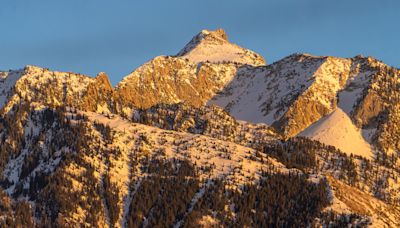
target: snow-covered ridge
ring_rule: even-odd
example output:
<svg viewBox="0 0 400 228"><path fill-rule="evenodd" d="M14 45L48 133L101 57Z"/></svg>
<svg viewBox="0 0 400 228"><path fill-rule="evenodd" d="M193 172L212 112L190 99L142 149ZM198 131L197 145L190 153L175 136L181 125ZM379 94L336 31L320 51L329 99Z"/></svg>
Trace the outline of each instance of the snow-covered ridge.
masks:
<svg viewBox="0 0 400 228"><path fill-rule="evenodd" d="M353 108L357 106L363 94L370 86L370 82L376 72L375 67L383 64L371 58L356 57L352 58L341 58L326 56L315 56L307 54L294 54L268 66L262 67L244 67L238 70L237 74L223 89L207 103L217 105L225 109L236 119L256 123L264 123L276 126L285 134L289 136L295 135L339 106L349 115Z"/></svg>
<svg viewBox="0 0 400 228"><path fill-rule="evenodd" d="M123 147L121 151L129 151L129 146L134 146L130 144L126 144L122 140L126 140L135 135L129 133L136 132L135 136L143 134L149 137L147 141L154 142L149 147L163 147L166 152L166 156L171 159L179 157L186 158L197 164L209 164L214 163L216 166L211 176L217 178L231 176L233 169L243 163L249 163L245 166L251 173L245 172L245 176L258 176L260 170L260 162L248 160L249 155L255 154L256 150L230 142L216 139L206 136L180 132L171 131L141 124L133 123L118 116L109 117L97 113L89 112L83 112L84 115L88 117L90 121L100 123L110 127L117 132L120 138L114 139L122 142L116 142L116 145ZM266 156L265 158L270 159L270 163L282 168L283 173L287 171L282 164L273 159ZM229 159L223 154L217 152L224 148L230 148L230 152ZM182 143L186 145L185 151L173 148ZM207 143L215 145L215 148L208 148ZM242 178L244 177L232 176L232 178ZM208 152L202 154L206 149Z"/></svg>
<svg viewBox="0 0 400 228"><path fill-rule="evenodd" d="M211 99L208 104L215 104L226 109L237 119L257 123L266 123L271 125L276 121L280 119L290 105L299 95L303 93L313 84L317 77L315 75L318 70L325 61L325 57L298 54L292 55L278 62L263 68L243 68L233 80L216 96Z"/></svg>

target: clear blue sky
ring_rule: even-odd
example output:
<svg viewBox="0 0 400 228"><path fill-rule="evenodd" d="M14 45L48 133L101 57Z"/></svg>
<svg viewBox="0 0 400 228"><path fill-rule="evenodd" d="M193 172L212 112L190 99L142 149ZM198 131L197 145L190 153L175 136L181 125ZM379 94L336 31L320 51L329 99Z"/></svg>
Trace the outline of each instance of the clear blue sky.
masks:
<svg viewBox="0 0 400 228"><path fill-rule="evenodd" d="M273 62L295 52L303 52L319 55L331 55L343 57L350 57L360 54L374 56L395 67L400 67L400 1L370 0L259 0L204 0L200 1L188 0L157 0L145 1L123 0L0 0L0 69L4 70L20 68L27 64L36 65L62 71L72 71L94 76L101 71L108 73L113 84L117 83L121 78L145 62L158 55L176 54L192 37L204 28L213 29L221 27L226 30L231 41L262 54L269 63Z"/></svg>

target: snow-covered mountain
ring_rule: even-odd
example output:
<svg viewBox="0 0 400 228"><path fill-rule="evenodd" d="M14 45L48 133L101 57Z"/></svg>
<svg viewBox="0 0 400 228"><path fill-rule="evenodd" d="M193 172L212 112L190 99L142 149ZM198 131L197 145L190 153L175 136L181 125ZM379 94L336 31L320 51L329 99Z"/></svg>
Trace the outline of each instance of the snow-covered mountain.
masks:
<svg viewBox="0 0 400 228"><path fill-rule="evenodd" d="M350 59L331 57L320 57L302 54L295 54L268 66L242 69L224 89L211 99L208 103L219 105L237 119L257 123L266 123L274 127L283 134L288 137L294 136L333 111L338 107L345 111L355 125L365 133L365 139L387 153L400 150L398 137L400 129L397 124L389 124L398 122L399 111L398 106L400 100L399 81L399 70L388 66L370 57L366 58L358 56Z"/></svg>
<svg viewBox="0 0 400 228"><path fill-rule="evenodd" d="M260 55L229 42L225 31L219 29L214 31L204 30L195 36L177 55L156 57L135 70L113 88L106 74L101 72L95 78L70 72L60 72L29 65L20 70L0 72L0 227L155 227L226 227L334 227L353 226L400 227L400 209L399 159L400 151L400 85L399 70L370 57L342 58L304 54L293 54L268 66Z"/></svg>
<svg viewBox="0 0 400 228"><path fill-rule="evenodd" d="M398 109L393 107L399 103L398 79L399 71L371 57L340 58L327 56L314 56L306 54L295 54L269 65L261 65L261 63L222 61L217 62L204 58L191 59L191 53L206 52L219 53L226 57L225 48L215 49L223 44L236 46L227 41L225 32L218 30L213 32L203 31L193 38L177 56L160 56L143 65L126 77L117 86L115 91L136 107L147 108L160 103L173 104L181 102L198 107L214 104L223 108L235 118L247 122L268 124L287 137L295 136L314 123L339 107L346 112L356 126L365 133L365 140L369 141L376 148L387 153L399 150L399 128L395 127L388 123L388 118L398 122Z"/></svg>

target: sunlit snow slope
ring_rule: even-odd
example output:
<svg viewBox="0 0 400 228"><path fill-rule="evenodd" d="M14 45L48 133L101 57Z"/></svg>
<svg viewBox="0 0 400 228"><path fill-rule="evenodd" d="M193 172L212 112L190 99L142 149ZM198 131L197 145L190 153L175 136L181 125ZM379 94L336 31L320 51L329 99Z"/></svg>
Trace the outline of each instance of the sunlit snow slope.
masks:
<svg viewBox="0 0 400 228"><path fill-rule="evenodd" d="M303 136L308 137L312 139L317 140L325 144L334 146L343 151L349 154L359 155L368 158L372 158L373 156L372 148L370 144L366 142L362 136L361 131L353 124L351 120L345 112L342 109L338 108L330 114L316 122L299 134L299 136Z"/></svg>

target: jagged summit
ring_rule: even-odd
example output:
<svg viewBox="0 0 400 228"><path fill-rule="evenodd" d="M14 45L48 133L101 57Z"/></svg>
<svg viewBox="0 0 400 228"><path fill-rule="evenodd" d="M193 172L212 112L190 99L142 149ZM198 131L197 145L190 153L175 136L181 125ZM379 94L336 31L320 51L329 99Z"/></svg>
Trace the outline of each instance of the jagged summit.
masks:
<svg viewBox="0 0 400 228"><path fill-rule="evenodd" d="M228 41L228 37L226 33L223 29L218 29L214 31L207 30L203 30L191 39L191 41L176 55L179 57L184 58L196 63L209 61L214 63L229 62L235 62L243 64L254 65L258 66L266 64L264 58L260 55L252 51L231 43Z"/></svg>
<svg viewBox="0 0 400 228"><path fill-rule="evenodd" d="M102 85L104 85L107 90L113 90L113 88L107 74L104 72L99 72L95 78L96 82L97 82Z"/></svg>
<svg viewBox="0 0 400 228"><path fill-rule="evenodd" d="M203 34L208 37L217 37L222 39L228 41L228 37L224 29L218 28L220 29L213 30L215 31L207 30L203 30L202 29L201 34Z"/></svg>
<svg viewBox="0 0 400 228"><path fill-rule="evenodd" d="M222 29L218 29L214 31L207 30L203 30L191 39L191 41L176 55L179 56L183 56L189 52L202 42L202 41L207 40L207 42L213 42L217 44L221 44L225 42L229 42L228 39L226 32Z"/></svg>

